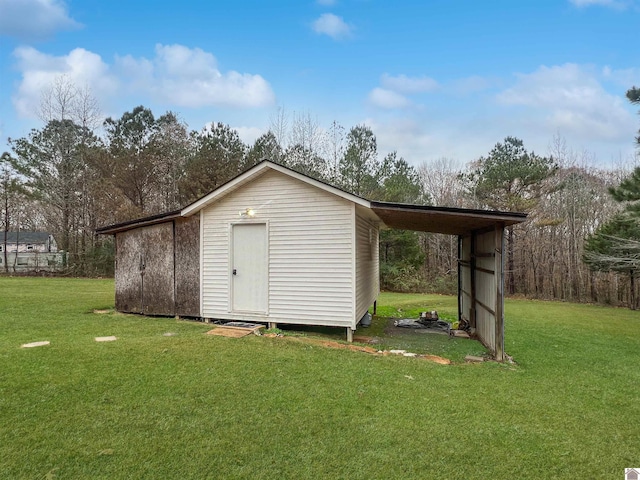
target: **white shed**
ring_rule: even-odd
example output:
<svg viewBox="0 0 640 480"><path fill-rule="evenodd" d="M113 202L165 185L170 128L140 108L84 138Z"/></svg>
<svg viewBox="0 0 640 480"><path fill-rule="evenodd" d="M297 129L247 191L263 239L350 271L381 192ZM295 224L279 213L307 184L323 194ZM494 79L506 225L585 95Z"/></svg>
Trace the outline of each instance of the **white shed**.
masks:
<svg viewBox="0 0 640 480"><path fill-rule="evenodd" d="M372 202L265 160L181 210L100 228L97 233L116 235L116 307L119 311L163 315L180 315L212 319L259 322L271 324L300 324L344 327L349 341L357 325L379 294L379 270L378 237L380 228L394 228L457 235L459 247L458 296L459 318L467 320L498 361L503 359L503 248L505 227L524 221L527 216L519 213Z"/></svg>
<svg viewBox="0 0 640 480"><path fill-rule="evenodd" d="M372 212L368 201L268 161L264 161L182 210L181 216L200 215L200 303L201 317L232 320L300 324L308 324L344 327L352 331L379 295L378 244L379 218Z"/></svg>

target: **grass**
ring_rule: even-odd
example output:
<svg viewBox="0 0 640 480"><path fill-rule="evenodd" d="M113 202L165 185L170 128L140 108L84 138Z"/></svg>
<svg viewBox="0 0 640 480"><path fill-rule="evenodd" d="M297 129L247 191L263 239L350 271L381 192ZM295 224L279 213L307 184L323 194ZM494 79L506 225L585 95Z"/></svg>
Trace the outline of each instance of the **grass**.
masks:
<svg viewBox="0 0 640 480"><path fill-rule="evenodd" d="M92 313L94 309L109 309L113 303L113 282L105 280L0 278L0 479L58 479L351 478L614 478L623 476L624 468L640 465L640 368L640 313L596 306L517 300L506 302L506 348L518 365L487 363L444 366L413 358L374 356L356 352L328 349L283 338L246 337L237 339L203 335L209 325L160 318ZM455 299L446 296L382 295L377 312L386 315L410 316L426 306L443 314L455 312ZM21 350L21 343L49 339L51 346ZM93 336L117 335L117 342L95 343ZM460 353L458 345L449 352L454 360Z"/></svg>
<svg viewBox="0 0 640 480"><path fill-rule="evenodd" d="M371 326L367 328L358 328L356 335L356 344L358 336L373 337L376 342L374 346L382 350L400 349L419 354L429 354L442 356L461 363L466 355L484 356L490 357L486 348L478 342L420 330L404 329L390 329L394 319L403 318L419 319L419 312L437 310L440 319L453 322L457 319L457 299L451 296L435 295L415 295L384 293L379 298L377 313L373 318ZM315 335L342 341L345 337L344 329L314 326L282 326L286 335Z"/></svg>

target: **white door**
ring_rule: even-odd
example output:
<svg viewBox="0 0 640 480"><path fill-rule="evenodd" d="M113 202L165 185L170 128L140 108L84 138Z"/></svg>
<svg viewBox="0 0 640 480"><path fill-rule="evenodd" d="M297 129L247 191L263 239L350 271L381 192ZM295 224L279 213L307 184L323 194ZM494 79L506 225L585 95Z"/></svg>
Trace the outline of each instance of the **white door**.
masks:
<svg viewBox="0 0 640 480"><path fill-rule="evenodd" d="M232 300L232 311L242 312L267 313L268 274L267 267L267 243L266 224L237 224L232 226L233 249L231 266Z"/></svg>

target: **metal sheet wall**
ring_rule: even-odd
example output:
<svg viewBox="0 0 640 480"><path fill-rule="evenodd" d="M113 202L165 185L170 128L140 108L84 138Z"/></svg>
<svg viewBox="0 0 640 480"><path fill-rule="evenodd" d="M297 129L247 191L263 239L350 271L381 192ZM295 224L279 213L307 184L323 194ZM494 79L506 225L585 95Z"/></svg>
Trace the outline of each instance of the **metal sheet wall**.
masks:
<svg viewBox="0 0 640 480"><path fill-rule="evenodd" d="M475 329L476 336L491 352L497 360L502 360L504 343L503 320L503 274L502 249L504 226L496 225L495 229L476 232L459 238L459 316L470 323L471 327Z"/></svg>

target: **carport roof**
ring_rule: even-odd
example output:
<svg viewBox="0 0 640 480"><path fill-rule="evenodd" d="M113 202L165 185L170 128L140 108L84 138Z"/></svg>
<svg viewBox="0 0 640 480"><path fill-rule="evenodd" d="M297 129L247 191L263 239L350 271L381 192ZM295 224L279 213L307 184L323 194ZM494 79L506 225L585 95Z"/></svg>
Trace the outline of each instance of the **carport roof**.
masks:
<svg viewBox="0 0 640 480"><path fill-rule="evenodd" d="M498 224L506 226L520 223L526 220L527 215L522 213L441 207L371 201L370 206L371 210L382 220L387 227L400 229L457 235L465 235L475 231L493 228Z"/></svg>

